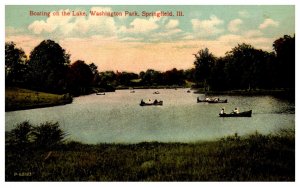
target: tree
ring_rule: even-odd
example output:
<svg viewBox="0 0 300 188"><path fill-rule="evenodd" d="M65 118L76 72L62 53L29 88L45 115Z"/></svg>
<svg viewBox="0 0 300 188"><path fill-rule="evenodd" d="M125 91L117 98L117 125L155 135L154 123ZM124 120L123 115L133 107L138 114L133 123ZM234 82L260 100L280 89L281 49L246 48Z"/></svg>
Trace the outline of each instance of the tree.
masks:
<svg viewBox="0 0 300 188"><path fill-rule="evenodd" d="M173 70L169 70L163 73L162 74L164 78L164 84L169 85L183 85L185 83L184 80L184 74L183 70L178 70L175 68L171 69Z"/></svg>
<svg viewBox="0 0 300 188"><path fill-rule="evenodd" d="M245 89L251 89L254 87L254 83L255 77L254 72L255 66L258 66L264 60L259 60L257 55L260 53L258 50L254 49L251 45L243 43L244 44L239 44L230 51L226 53L226 57L228 61L226 67L226 73L228 76L229 83L232 88Z"/></svg>
<svg viewBox="0 0 300 188"><path fill-rule="evenodd" d="M274 86L274 81L275 77L274 72L276 64L274 64L274 53L270 53L265 51L256 49L250 45L242 43L235 47L229 52L227 52L225 57L227 60L224 69L226 77L228 81L228 86L232 89L250 89L248 90L259 88L270 88Z"/></svg>
<svg viewBox="0 0 300 188"><path fill-rule="evenodd" d="M208 47L197 52L197 54L194 54L195 58L194 64L195 66L195 78L197 83L203 82L205 88L206 90L207 85L207 81L211 75L211 68L215 62L217 58L211 53L209 52Z"/></svg>
<svg viewBox="0 0 300 188"><path fill-rule="evenodd" d="M211 75L209 79L208 80L209 85L210 85L213 90L224 90L228 89L228 81L227 77L228 77L225 72L225 67L228 61L227 58L223 57L219 58L218 58L213 66L212 65L211 71Z"/></svg>
<svg viewBox="0 0 300 188"><path fill-rule="evenodd" d="M284 35L284 36L274 41L273 46L275 53L277 61L277 69L278 73L277 77L278 78L278 83L280 87L291 88L295 89L295 36L293 37L286 35Z"/></svg>
<svg viewBox="0 0 300 188"><path fill-rule="evenodd" d="M98 68L94 63L90 63L92 64L89 64L89 67L93 75L93 78L92 85L96 86L100 85L101 79L99 73Z"/></svg>
<svg viewBox="0 0 300 188"><path fill-rule="evenodd" d="M143 80L141 82L145 85L160 85L162 82L162 73L158 71L156 71L152 69L148 69L144 74L142 73L139 74L143 76L144 77L139 77Z"/></svg>
<svg viewBox="0 0 300 188"><path fill-rule="evenodd" d="M75 92L75 94L84 94L88 93L88 92L93 80L93 74L89 66L85 62L81 60L77 60L70 66L72 82L71 84L73 92Z"/></svg>
<svg viewBox="0 0 300 188"><path fill-rule="evenodd" d="M190 68L192 69L188 69L184 71L184 76L187 80L191 82L195 82L194 76L195 74L195 68Z"/></svg>
<svg viewBox="0 0 300 188"><path fill-rule="evenodd" d="M13 42L6 42L5 45L5 72L6 84L10 85L12 84L16 84L24 81L24 74L26 71L26 62L27 56L26 56L24 51L20 48L16 48L16 44Z"/></svg>
<svg viewBox="0 0 300 188"><path fill-rule="evenodd" d="M50 92L56 93L60 93L66 90L66 74L68 70L68 66L70 62L70 55L66 53L64 49L57 43L51 40L44 40L37 46L33 50L30 54L30 59L28 65L29 65L29 69L30 85L35 89L40 90L44 90Z"/></svg>

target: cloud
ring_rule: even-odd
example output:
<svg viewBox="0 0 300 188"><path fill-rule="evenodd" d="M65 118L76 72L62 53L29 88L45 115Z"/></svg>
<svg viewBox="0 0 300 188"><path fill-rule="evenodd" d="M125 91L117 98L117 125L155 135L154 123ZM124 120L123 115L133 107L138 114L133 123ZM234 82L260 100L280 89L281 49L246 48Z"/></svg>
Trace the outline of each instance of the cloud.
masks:
<svg viewBox="0 0 300 188"><path fill-rule="evenodd" d="M250 30L245 32L244 31L244 36L248 38L253 37L259 37L263 35L263 33L259 30Z"/></svg>
<svg viewBox="0 0 300 188"><path fill-rule="evenodd" d="M37 20L32 23L28 26L28 30L32 31L35 34L40 34L44 32L46 33L50 33L52 32L61 26L65 26L64 25L69 23L69 21L73 18L70 16L50 16L46 21L42 20ZM69 12L71 11L68 9L64 10L60 10L60 12L64 11ZM51 13L52 15L52 12Z"/></svg>
<svg viewBox="0 0 300 188"><path fill-rule="evenodd" d="M5 32L6 36L18 34L24 33L22 32L26 31L22 28L17 28L9 26L5 28Z"/></svg>
<svg viewBox="0 0 300 188"><path fill-rule="evenodd" d="M213 36L221 33L225 30L218 27L221 25L223 25L224 21L220 19L214 15L210 16L210 19L206 20L192 19L191 21L194 32L201 36L202 37L204 37Z"/></svg>
<svg viewBox="0 0 300 188"><path fill-rule="evenodd" d="M178 28L174 28L174 29L165 30L155 33L151 34L150 38L149 36L149 41L153 41L152 42L156 41L165 42L163 41L168 41L172 40L173 41L178 41L174 38L178 38L177 39L182 37L183 32L182 30Z"/></svg>
<svg viewBox="0 0 300 188"><path fill-rule="evenodd" d="M235 20L231 20L228 25L228 30L231 32L235 33L239 31L240 30L239 26L244 22L240 19L233 19Z"/></svg>
<svg viewBox="0 0 300 188"><path fill-rule="evenodd" d="M120 26L117 32L123 34L143 34L148 33L161 27L161 24L165 22L167 18L165 17L149 17L148 19L136 18L127 26L121 25L123 26ZM155 11L158 13L160 13L160 11Z"/></svg>
<svg viewBox="0 0 300 188"><path fill-rule="evenodd" d="M266 50L267 51L272 51L272 43L275 39L276 38L271 38L254 35L252 36L248 33L247 33L243 35L235 35L233 34L223 35L216 39L216 42L219 43L220 46L226 47L227 46L230 50L238 44L244 43L249 44L258 49ZM250 31L253 33L255 33L255 31Z"/></svg>
<svg viewBox="0 0 300 188"><path fill-rule="evenodd" d="M179 21L174 19L171 19L165 26L166 29L170 29L175 28L179 25Z"/></svg>
<svg viewBox="0 0 300 188"><path fill-rule="evenodd" d="M87 36L100 34L108 36L114 35L116 31L115 21L112 17L104 16L98 17L100 16L93 16L89 15L88 17L83 17L61 16L51 16L45 20L37 20L32 23L28 26L28 30L32 31L35 34L49 34L54 33L59 36L59 35L66 36L74 36L78 35L83 36ZM89 10L93 11L104 12L112 12L112 9L109 7L93 7ZM60 10L61 13L63 11L68 12L71 10L67 9L65 10ZM79 11L78 9L74 11Z"/></svg>
<svg viewBox="0 0 300 188"><path fill-rule="evenodd" d="M40 43L44 40L43 38L27 35L13 35L9 36L6 36L5 38L5 42L9 42L13 41L16 45L18 48L22 48L27 56L29 56L31 51Z"/></svg>
<svg viewBox="0 0 300 188"><path fill-rule="evenodd" d="M118 31L122 33L142 33L149 32L158 28L159 28L159 25L155 22L158 20L154 19L147 19L135 18L129 25L129 27L123 26L122 25Z"/></svg>
<svg viewBox="0 0 300 188"><path fill-rule="evenodd" d="M269 27L278 27L279 26L279 22L277 21L275 21L269 18L268 18L266 19L265 19L263 23L259 25L259 29L265 29Z"/></svg>

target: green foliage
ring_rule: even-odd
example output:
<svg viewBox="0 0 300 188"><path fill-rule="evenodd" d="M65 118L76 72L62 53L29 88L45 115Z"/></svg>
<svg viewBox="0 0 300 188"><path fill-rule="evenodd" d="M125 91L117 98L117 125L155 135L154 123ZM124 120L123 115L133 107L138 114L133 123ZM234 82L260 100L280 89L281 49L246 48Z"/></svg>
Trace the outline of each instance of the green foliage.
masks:
<svg viewBox="0 0 300 188"><path fill-rule="evenodd" d="M25 121L19 124L12 130L7 134L7 144L10 145L22 147L26 147L31 141L31 136L33 127L32 126L28 121Z"/></svg>
<svg viewBox="0 0 300 188"><path fill-rule="evenodd" d="M25 63L26 61L27 56L26 56L24 51L20 48L16 48L16 44L13 42L6 42L5 45L5 74L6 84L9 85L17 85L24 82L24 77L26 70L27 67Z"/></svg>
<svg viewBox="0 0 300 188"><path fill-rule="evenodd" d="M69 79L70 84L70 88L72 93L76 95L85 94L89 93L91 88L90 88L92 84L94 76L92 71L91 67L81 60L76 60L70 67L70 81Z"/></svg>
<svg viewBox="0 0 300 188"><path fill-rule="evenodd" d="M249 90L262 88L267 89L281 88L294 89L295 87L295 37L291 37L286 35L285 36L274 41L273 45L275 52L268 52L256 49L248 44L239 44L230 51L223 57L217 58L210 53L207 48L199 51L195 56L195 78L198 83L202 83L203 87L209 86L214 90L220 90L245 89Z"/></svg>
<svg viewBox="0 0 300 188"><path fill-rule="evenodd" d="M34 90L23 89L15 87L6 87L5 90L5 111L19 110L36 108L53 106L58 105L62 105L66 104L71 103L73 99L71 95L69 94L60 95L41 92L33 91Z"/></svg>
<svg viewBox="0 0 300 188"><path fill-rule="evenodd" d="M47 150L52 149L62 144L66 136L66 133L62 130L61 130L59 125L58 122L54 123L49 122L43 123L38 126L34 126L32 125L27 121L26 121L19 124L6 135L7 145L9 147L13 147L15 146L24 148L29 147L37 149Z"/></svg>
<svg viewBox="0 0 300 188"><path fill-rule="evenodd" d="M55 123L47 122L40 125L41 126L34 127L32 135L33 134L35 137L35 144L38 148L45 149L51 149L61 144L62 144L63 141L66 135L66 133L60 129L58 122Z"/></svg>
<svg viewBox="0 0 300 188"><path fill-rule="evenodd" d="M271 52L256 49L248 44L239 44L230 51L223 57L216 58L207 48L199 50L195 55L194 68L186 71L174 68L163 72L150 69L143 71L138 74L130 72L116 72L111 71L99 72L97 67L94 62L88 65L83 61L79 60L70 65L70 55L57 43L51 40L44 40L32 50L28 61L26 63L26 56L23 50L16 47L13 42L5 43L5 58L6 84L11 85L15 85L36 90L62 94L68 92L74 95L90 94L94 91L114 91L116 87L135 87L144 86L148 87L171 86L187 86L186 83L196 82L198 87L203 87L205 91L211 89L215 91L226 90L236 90L277 89L282 88L293 91L295 88L295 37L286 35L274 41L273 46L275 51ZM132 80L140 80L137 82Z"/></svg>
<svg viewBox="0 0 300 188"><path fill-rule="evenodd" d="M211 54L207 48L201 50L196 54L194 54L195 58L194 64L195 66L195 79L199 82L204 82L206 86L206 82L207 80L211 75L211 67L215 64L216 58L212 53Z"/></svg>
<svg viewBox="0 0 300 188"><path fill-rule="evenodd" d="M31 51L28 64L29 68L28 77L29 77L29 81L28 85L39 90L50 91L48 92L59 93L65 91L66 83L66 77L68 69L68 66L70 62L70 55L66 53L64 49L57 43L51 40L44 40L37 46Z"/></svg>
<svg viewBox="0 0 300 188"><path fill-rule="evenodd" d="M269 135L262 135L257 132L248 136L239 136L238 134L215 141L194 143L170 143L146 142L135 144L104 144L92 145L82 144L78 142L71 142L63 144L59 148L53 149L51 153L47 151L36 150L25 160L21 158L17 163L15 159L19 156L18 151L6 149L6 181L120 181L295 181L295 134L293 130L288 130ZM31 176L27 177L21 176L12 176L15 171L31 172ZM18 163L18 166L13 164Z"/></svg>
<svg viewBox="0 0 300 188"><path fill-rule="evenodd" d="M295 88L295 36L293 37L286 35L284 35L284 36L274 41L273 45L276 55L276 63L278 64L274 65L278 68L276 70L278 81L277 79L278 83L281 87Z"/></svg>

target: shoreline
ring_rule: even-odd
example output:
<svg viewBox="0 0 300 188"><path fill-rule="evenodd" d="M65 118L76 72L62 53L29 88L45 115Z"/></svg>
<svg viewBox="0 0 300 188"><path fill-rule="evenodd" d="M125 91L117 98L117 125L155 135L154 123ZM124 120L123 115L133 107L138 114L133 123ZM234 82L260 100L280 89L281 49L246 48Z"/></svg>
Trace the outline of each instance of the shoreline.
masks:
<svg viewBox="0 0 300 188"><path fill-rule="evenodd" d="M13 111L28 110L42 108L53 107L57 106L61 106L69 104L73 103L72 102L71 100L70 102L66 102L54 104L39 104L31 106L19 106L9 107L5 107L5 112L11 112Z"/></svg>
<svg viewBox="0 0 300 188"><path fill-rule="evenodd" d="M256 96L269 95L277 97L289 98L291 99L295 98L295 90L279 89L267 90L263 89L253 90L236 90L218 91L203 91L203 89L195 89L194 93L197 94L216 95L229 95L236 96L234 95L249 96Z"/></svg>
<svg viewBox="0 0 300 188"><path fill-rule="evenodd" d="M72 103L73 99L73 97L69 94L63 94L61 95L42 92L39 92L27 89L20 88L14 87L8 87L10 88L5 88L5 112L8 112L21 110L25 110L41 108L59 106L68 104Z"/></svg>

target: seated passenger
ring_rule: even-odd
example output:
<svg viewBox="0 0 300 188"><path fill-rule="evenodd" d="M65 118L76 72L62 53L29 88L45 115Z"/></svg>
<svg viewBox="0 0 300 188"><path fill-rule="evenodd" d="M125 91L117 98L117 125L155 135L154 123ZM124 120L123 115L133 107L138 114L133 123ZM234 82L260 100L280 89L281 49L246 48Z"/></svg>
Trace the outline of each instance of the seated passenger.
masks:
<svg viewBox="0 0 300 188"><path fill-rule="evenodd" d="M235 108L233 112L233 113L238 114L239 112L238 108Z"/></svg>
<svg viewBox="0 0 300 188"><path fill-rule="evenodd" d="M221 114L225 114L225 109L223 107L220 113Z"/></svg>

